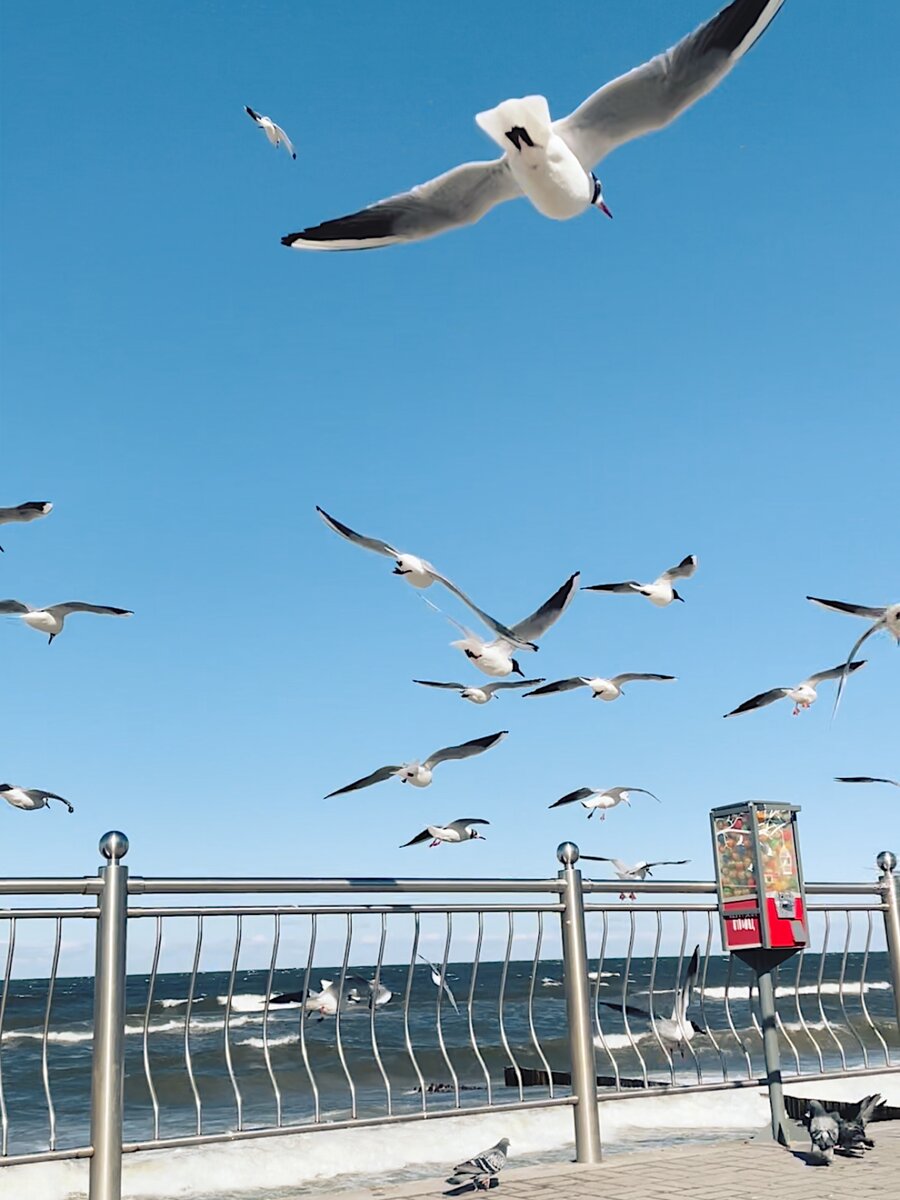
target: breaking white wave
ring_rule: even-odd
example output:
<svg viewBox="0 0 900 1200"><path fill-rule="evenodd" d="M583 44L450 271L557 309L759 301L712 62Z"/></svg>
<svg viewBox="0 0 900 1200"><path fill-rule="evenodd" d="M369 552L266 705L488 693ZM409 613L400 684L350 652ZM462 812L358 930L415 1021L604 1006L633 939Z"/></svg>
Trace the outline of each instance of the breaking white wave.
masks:
<svg viewBox="0 0 900 1200"><path fill-rule="evenodd" d="M819 993L826 995L859 995L861 991L860 982L846 981L843 985L833 982L823 982L820 989L816 984L801 985L797 990L792 986L778 986L775 994L779 997L790 997L796 994L807 995L815 995ZM751 994L750 986L733 986L729 988L721 987L709 987L702 989L703 995L710 999L748 999ZM866 982L864 992L889 989L891 985L885 981Z"/></svg>
<svg viewBox="0 0 900 1200"><path fill-rule="evenodd" d="M159 1005L164 1008L180 1007L188 1004L188 997L184 998L165 998L158 1001ZM198 996L194 998L195 1002L206 998L202 996Z"/></svg>
<svg viewBox="0 0 900 1200"><path fill-rule="evenodd" d="M606 1047L611 1050L626 1048L630 1047L634 1041L634 1043L645 1040L653 1035L651 1031L639 1031L634 1033L632 1039L626 1034L621 1034L613 1033L604 1035L605 1039ZM595 1035L593 1040L595 1048L602 1049L604 1044L599 1035Z"/></svg>
<svg viewBox="0 0 900 1200"><path fill-rule="evenodd" d="M268 1046L271 1047L299 1042L299 1036L295 1031L287 1034L276 1036L270 1036L268 1040ZM260 1049L264 1049L266 1044L264 1040L261 1036L250 1036L250 1037L237 1040L236 1044Z"/></svg>
<svg viewBox="0 0 900 1200"><path fill-rule="evenodd" d="M541 979L542 986L549 987L562 987L564 982L560 979L558 979L547 977Z"/></svg>

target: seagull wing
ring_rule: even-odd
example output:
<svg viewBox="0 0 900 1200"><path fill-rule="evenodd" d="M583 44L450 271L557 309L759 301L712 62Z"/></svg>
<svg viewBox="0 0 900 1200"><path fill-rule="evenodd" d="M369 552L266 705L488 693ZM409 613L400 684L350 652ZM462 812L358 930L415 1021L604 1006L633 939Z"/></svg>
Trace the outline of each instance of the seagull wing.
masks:
<svg viewBox="0 0 900 1200"><path fill-rule="evenodd" d="M480 754L491 748L502 740L506 736L508 731L500 731L500 732L436 751L423 762L422 766L427 769L432 769L438 764L444 761L463 759Z"/></svg>
<svg viewBox="0 0 900 1200"><path fill-rule="evenodd" d="M320 507L316 505L316 510L324 521L332 530L353 543L362 547L391 558L397 558L400 552L389 544L379 539L365 536L358 533L329 515Z"/></svg>
<svg viewBox="0 0 900 1200"><path fill-rule="evenodd" d="M282 238L282 244L293 248L311 250L357 250L421 240L460 226L475 223L497 204L522 195L504 157L496 160L463 164L405 193L390 197L355 213L289 234Z"/></svg>
<svg viewBox="0 0 900 1200"><path fill-rule="evenodd" d="M891 779L874 777L835 777L835 781L843 783L860 784L867 784L871 783L893 785L891 786L900 787L900 782Z"/></svg>
<svg viewBox="0 0 900 1200"><path fill-rule="evenodd" d="M455 682L446 682L430 681L414 679L413 682L422 686L427 686L437 688L463 691L468 685Z"/></svg>
<svg viewBox="0 0 900 1200"><path fill-rule="evenodd" d="M612 677L610 681L617 686L634 681L674 681L676 677L666 675L643 673L627 673Z"/></svg>
<svg viewBox="0 0 900 1200"><path fill-rule="evenodd" d="M673 47L601 88L552 128L567 142L585 168L593 166L619 145L669 124L692 104L712 89L730 70L762 34L783 5L783 0L734 0L726 8Z"/></svg>
<svg viewBox="0 0 900 1200"><path fill-rule="evenodd" d="M661 799L648 790L634 787L620 786L607 789L603 794L609 795L613 797L621 797L623 793L634 793L645 794L661 803Z"/></svg>
<svg viewBox="0 0 900 1200"><path fill-rule="evenodd" d="M663 865L683 865L688 863L692 860L661 860L656 862L650 862L643 864L647 869Z"/></svg>
<svg viewBox="0 0 900 1200"><path fill-rule="evenodd" d="M133 611L115 607L94 605L81 602L66 602L61 604L46 607L45 611L60 616L64 616L75 613L90 613L102 615L119 616L133 615Z"/></svg>
<svg viewBox="0 0 900 1200"><path fill-rule="evenodd" d="M537 696L546 695L573 690L582 686L586 686L586 680L581 677L573 677L552 682L526 693L525 696Z"/></svg>
<svg viewBox="0 0 900 1200"><path fill-rule="evenodd" d="M694 988L699 970L699 943L695 948L687 967L683 981L676 995L675 1011L672 1016L684 1027L687 1022L687 1011L692 999Z"/></svg>
<svg viewBox="0 0 900 1200"><path fill-rule="evenodd" d="M460 818L450 822L447 828L457 829L461 834L465 833L468 827L478 825L490 825L489 821L484 819L470 818Z"/></svg>
<svg viewBox="0 0 900 1200"><path fill-rule="evenodd" d="M481 621L499 637L509 640L512 644L529 649L537 649L531 643L518 639L513 631L481 609L460 589L429 563L428 568L436 580L442 584L480 618Z"/></svg>
<svg viewBox="0 0 900 1200"><path fill-rule="evenodd" d="M871 607L851 604L846 602L824 599L807 595L806 599L825 608L869 619L876 620L883 618L886 610L884 607Z"/></svg>
<svg viewBox="0 0 900 1200"><path fill-rule="evenodd" d="M283 145L293 159L296 159L296 153L290 139L284 130L278 125L273 123L273 127L277 138Z"/></svg>
<svg viewBox="0 0 900 1200"><path fill-rule="evenodd" d="M815 686L824 681L840 678L846 673L849 674L857 670L865 665L867 660L859 660L848 663L849 665L842 664L842 665L811 675L805 682Z"/></svg>
<svg viewBox="0 0 900 1200"><path fill-rule="evenodd" d="M636 1006L618 1003L611 1001L598 1001L601 1005L611 1009L620 1013L624 1011L627 1015L647 1019L651 1019L651 1015L648 1011Z"/></svg>
<svg viewBox="0 0 900 1200"><path fill-rule="evenodd" d="M533 641L541 636L558 620L569 604L578 588L580 573L576 571L537 611L511 627L511 631L517 640L529 642Z"/></svg>
<svg viewBox="0 0 900 1200"><path fill-rule="evenodd" d="M544 682L543 678L538 679L507 681L499 681L477 686L483 691L487 693L492 693L498 690L514 689L533 686Z"/></svg>
<svg viewBox="0 0 900 1200"><path fill-rule="evenodd" d="M381 767L369 775L326 795L325 799L340 795L364 788L388 779L401 769L400 764Z"/></svg>
<svg viewBox="0 0 900 1200"><path fill-rule="evenodd" d="M0 507L0 524L16 522L28 522L48 514L53 506L51 502L43 501L39 502L27 502L11 507Z"/></svg>
<svg viewBox="0 0 900 1200"><path fill-rule="evenodd" d="M12 614L27 613L33 610L27 605L14 599L0 600L0 615Z"/></svg>
<svg viewBox="0 0 900 1200"><path fill-rule="evenodd" d="M399 848L404 848L432 840L433 836L429 830L430 829L425 829L406 843L402 844Z"/></svg>
<svg viewBox="0 0 900 1200"><path fill-rule="evenodd" d="M836 715L846 681L852 669L855 656L865 641L873 634L885 626L883 615L871 625L856 641L849 654L839 679L832 714L833 718Z"/></svg>
<svg viewBox="0 0 900 1200"><path fill-rule="evenodd" d="M689 578L695 573L698 563L698 559L696 555L690 555L683 559L680 563L664 572L656 582L669 581L680 578Z"/></svg>
<svg viewBox="0 0 900 1200"><path fill-rule="evenodd" d="M440 971L422 954L418 952L418 957L427 965L431 972L432 980L436 987L442 988L448 999L455 1013L459 1016L459 1008L455 997L446 980L442 980Z"/></svg>
<svg viewBox="0 0 900 1200"><path fill-rule="evenodd" d="M590 788L580 788L567 794L549 806L547 807L552 808L583 800L594 794L594 790Z"/></svg>
<svg viewBox="0 0 900 1200"><path fill-rule="evenodd" d="M245 105L244 107L245 111L251 118L254 122L258 124L261 120L261 115L254 110L250 107Z"/></svg>
<svg viewBox="0 0 900 1200"><path fill-rule="evenodd" d="M759 694L747 700L728 713L723 715L727 718L771 704L787 696L789 689L780 687Z"/></svg>
<svg viewBox="0 0 900 1200"><path fill-rule="evenodd" d="M616 593L621 594L635 594L635 589L641 586L637 581L624 581L617 583L592 585L586 586L581 590L587 590Z"/></svg>

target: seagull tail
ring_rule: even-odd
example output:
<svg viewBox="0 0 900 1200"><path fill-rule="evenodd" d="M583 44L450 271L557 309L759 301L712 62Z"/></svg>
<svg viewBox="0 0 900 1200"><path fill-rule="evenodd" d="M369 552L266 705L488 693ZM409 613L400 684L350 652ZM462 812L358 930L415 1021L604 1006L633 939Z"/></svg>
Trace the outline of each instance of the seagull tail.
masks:
<svg viewBox="0 0 900 1200"><path fill-rule="evenodd" d="M506 100L496 107L476 115L476 121L480 128L505 151L520 152L526 147L546 147L551 131L551 120L548 102L544 96L533 95L521 98Z"/></svg>

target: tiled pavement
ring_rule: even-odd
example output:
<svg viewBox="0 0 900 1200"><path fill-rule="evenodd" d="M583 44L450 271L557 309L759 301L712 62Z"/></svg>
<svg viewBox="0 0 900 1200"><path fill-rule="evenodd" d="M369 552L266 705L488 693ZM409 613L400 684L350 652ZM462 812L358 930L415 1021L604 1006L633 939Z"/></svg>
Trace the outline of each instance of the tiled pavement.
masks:
<svg viewBox="0 0 900 1200"><path fill-rule="evenodd" d="M796 1142L792 1154L762 1136L752 1139L611 1156L599 1166L570 1165L506 1170L490 1192L463 1192L464 1196L489 1195L500 1200L585 1200L605 1197L638 1200L798 1200L881 1200L900 1195L900 1122L886 1122L870 1127L877 1147L860 1160L835 1158L831 1167L809 1165L803 1158L809 1142ZM437 1180L341 1195L341 1200L435 1200L448 1194L447 1184Z"/></svg>

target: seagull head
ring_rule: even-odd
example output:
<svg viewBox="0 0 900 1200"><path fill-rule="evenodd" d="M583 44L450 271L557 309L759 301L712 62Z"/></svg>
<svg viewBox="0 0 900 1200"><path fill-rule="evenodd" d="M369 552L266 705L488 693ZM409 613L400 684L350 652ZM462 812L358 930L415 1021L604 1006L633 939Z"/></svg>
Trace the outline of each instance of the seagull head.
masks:
<svg viewBox="0 0 900 1200"><path fill-rule="evenodd" d="M469 827L467 831L470 839L477 840L487 840L485 837L472 827Z"/></svg>
<svg viewBox="0 0 900 1200"><path fill-rule="evenodd" d="M517 660L513 658L509 661L511 661L511 667L512 673L516 674L525 679L524 673L521 669L519 664Z"/></svg>
<svg viewBox="0 0 900 1200"><path fill-rule="evenodd" d="M613 215L605 203L603 199L602 185L599 179L592 172L591 177L594 187L591 204L596 207L612 220Z"/></svg>

